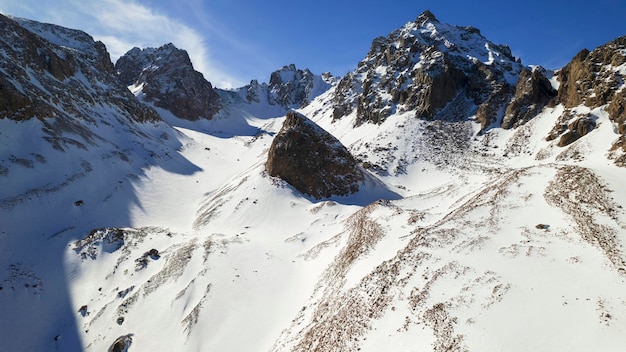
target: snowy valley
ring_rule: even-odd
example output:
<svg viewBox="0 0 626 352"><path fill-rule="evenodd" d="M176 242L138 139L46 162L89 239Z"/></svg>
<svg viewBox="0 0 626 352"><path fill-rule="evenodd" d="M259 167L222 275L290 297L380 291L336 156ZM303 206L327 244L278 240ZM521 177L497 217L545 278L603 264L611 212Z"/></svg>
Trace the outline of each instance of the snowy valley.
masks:
<svg viewBox="0 0 626 352"><path fill-rule="evenodd" d="M522 64L507 46L489 42L478 29L441 23L428 11L387 36L377 38L355 70L342 77L314 74L290 64L271 74L271 80L228 91L214 87L192 65L185 51L168 44L160 48L133 49L113 65L103 45L81 31L0 15L0 296L0 336L6 350L29 351L550 351L621 351L626 341L626 187L623 182L626 139L626 40L624 36L591 51L584 50L558 72Z"/></svg>

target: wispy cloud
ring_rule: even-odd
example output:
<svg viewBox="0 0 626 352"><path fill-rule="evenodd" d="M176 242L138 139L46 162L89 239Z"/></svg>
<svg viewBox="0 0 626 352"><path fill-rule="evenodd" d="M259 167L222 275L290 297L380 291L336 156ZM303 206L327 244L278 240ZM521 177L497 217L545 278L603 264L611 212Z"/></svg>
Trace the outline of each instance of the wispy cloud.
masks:
<svg viewBox="0 0 626 352"><path fill-rule="evenodd" d="M179 48L184 49L188 52L195 69L203 73L206 79L210 80L213 84L220 87L229 88L240 83L218 68L210 61L210 49L202 35L194 29L183 23L134 0L106 0L94 1L72 0L60 0L52 3L35 0L0 0L0 11L13 15L30 18L34 20L53 23L72 28L80 29L92 35L95 39L104 42L114 61L133 47L157 47L170 42Z"/></svg>

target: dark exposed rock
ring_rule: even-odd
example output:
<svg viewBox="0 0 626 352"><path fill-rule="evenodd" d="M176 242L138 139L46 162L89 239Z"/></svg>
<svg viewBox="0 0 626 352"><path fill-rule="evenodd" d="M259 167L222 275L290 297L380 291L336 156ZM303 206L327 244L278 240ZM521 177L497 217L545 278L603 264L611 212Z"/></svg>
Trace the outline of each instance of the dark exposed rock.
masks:
<svg viewBox="0 0 626 352"><path fill-rule="evenodd" d="M626 90L621 90L614 96L609 105L607 109L609 116L617 125L618 129L618 133L624 135L626 132Z"/></svg>
<svg viewBox="0 0 626 352"><path fill-rule="evenodd" d="M108 350L108 352L127 352L132 343L132 334L128 334L130 335L119 336L121 337L117 338Z"/></svg>
<svg viewBox="0 0 626 352"><path fill-rule="evenodd" d="M564 67L559 71L558 78L560 85L557 98L558 102L563 103L565 107L569 108L580 105L583 101L591 88L593 78L593 74L587 64L585 66L585 60L589 54L589 50L583 49Z"/></svg>
<svg viewBox="0 0 626 352"><path fill-rule="evenodd" d="M143 93L143 99L148 102L152 102L155 106L167 109L180 118L189 120L210 119L220 110L221 102L218 94L200 72L195 71L186 51L177 48L171 43L158 48L150 48L144 49L134 48L127 53L118 60L115 67L122 82L128 86L133 85Z"/></svg>
<svg viewBox="0 0 626 352"><path fill-rule="evenodd" d="M125 125L128 130L137 130L141 128L135 123L158 123L161 119L155 110L140 103L117 78L108 53L103 45L84 32L18 18L0 16L0 65L2 69L0 76L0 117L18 121L38 119L47 141L59 152L74 148L86 149L105 141L92 126L101 123L110 125L117 123Z"/></svg>
<svg viewBox="0 0 626 352"><path fill-rule="evenodd" d="M572 119L575 115L568 109L566 109L557 120L555 124L551 130L546 138L547 141L551 141L556 139L568 129L568 121Z"/></svg>
<svg viewBox="0 0 626 352"><path fill-rule="evenodd" d="M84 317L87 315L88 315L88 306L86 305L84 305L79 308L78 312Z"/></svg>
<svg viewBox="0 0 626 352"><path fill-rule="evenodd" d="M414 111L418 118L458 121L473 115L478 107L477 120L484 129L500 118L508 101L513 97L514 90L510 81L514 81L522 68L512 55L508 47L491 43L473 27L456 27L440 23L431 12L426 11L414 21L386 36L374 39L369 52L364 60L359 63L357 70L344 76L335 89L333 117L338 119L356 110L356 126L365 123L382 123L391 114L404 111ZM446 109L453 104L456 108ZM460 104L466 100L470 104Z"/></svg>
<svg viewBox="0 0 626 352"><path fill-rule="evenodd" d="M269 103L285 106L290 106L294 104L302 106L308 105L307 90L312 89L313 81L313 74L307 69L303 71L296 69L295 65L291 64L282 68L281 70L273 72L270 77L269 88Z"/></svg>
<svg viewBox="0 0 626 352"><path fill-rule="evenodd" d="M509 84L505 82L498 84L492 85L492 92L488 94L487 99L480 104L476 112L476 121L479 122L483 131L489 127L492 124L497 121L507 103L511 100L514 88Z"/></svg>
<svg viewBox="0 0 626 352"><path fill-rule="evenodd" d="M527 69L522 70L515 89L515 96L507 108L501 127L507 129L517 127L526 123L535 116L557 95L557 91L553 88L550 82L541 68L536 68L531 71Z"/></svg>
<svg viewBox="0 0 626 352"><path fill-rule="evenodd" d="M562 135L559 141L558 146L562 147L570 144L584 136L588 133L595 128L595 123L592 119L588 118L580 118L569 124L568 129L566 133Z"/></svg>
<svg viewBox="0 0 626 352"><path fill-rule="evenodd" d="M626 35L607 43L591 51L585 49L580 52L564 67L559 72L558 77L560 84L557 100L568 108L583 104L591 108L599 107L608 103L614 96L617 90L622 84L622 76L611 69L626 62L626 55L624 51L626 47Z"/></svg>
<svg viewBox="0 0 626 352"><path fill-rule="evenodd" d="M288 113L281 130L275 137L269 151L266 168L269 175L281 178L301 192L317 199L326 198L336 195L343 196L358 192L360 184L364 181L364 175L358 166L356 161L348 151L338 140L315 124L303 115L293 111Z"/></svg>
<svg viewBox="0 0 626 352"><path fill-rule="evenodd" d="M429 10L426 10L418 16L415 22L418 23L424 23L428 21L437 21L437 20L434 14Z"/></svg>

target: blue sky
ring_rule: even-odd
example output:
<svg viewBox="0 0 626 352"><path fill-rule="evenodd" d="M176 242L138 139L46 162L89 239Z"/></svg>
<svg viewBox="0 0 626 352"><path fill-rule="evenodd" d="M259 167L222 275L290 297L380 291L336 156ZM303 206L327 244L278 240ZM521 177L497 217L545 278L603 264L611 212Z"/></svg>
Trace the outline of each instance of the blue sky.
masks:
<svg viewBox="0 0 626 352"><path fill-rule="evenodd" d="M267 81L270 73L284 65L293 63L302 68L308 67L315 73L330 72L340 76L353 69L366 54L374 38L388 33L414 19L427 8L442 22L458 25L469 25L479 28L484 36L498 44L508 44L515 55L522 58L524 64L536 64L559 69L583 48L593 48L626 33L626 0L568 1L547 0L518 2L496 1L420 1L398 0L393 2L339 0L301 1L271 0L103 0L95 1L73 0L0 0L0 12L12 15L83 30L105 43L114 60L133 47L156 47L169 42L188 51L196 69L217 87L236 87L246 84L252 79Z"/></svg>

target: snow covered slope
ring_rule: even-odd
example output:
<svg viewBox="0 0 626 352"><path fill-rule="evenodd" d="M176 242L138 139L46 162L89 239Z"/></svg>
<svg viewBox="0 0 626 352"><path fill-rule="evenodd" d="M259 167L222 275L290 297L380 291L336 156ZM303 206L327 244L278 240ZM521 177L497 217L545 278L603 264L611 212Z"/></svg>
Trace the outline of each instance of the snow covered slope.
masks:
<svg viewBox="0 0 626 352"><path fill-rule="evenodd" d="M164 108L137 105L154 119L132 120L123 108L140 103L124 88L86 73L79 90L89 92L94 104L80 103L80 114L67 109L50 110L62 115L15 119L16 114L1 118L0 218L0 336L8 350L54 351L151 350L210 351L503 351L621 351L626 340L626 270L623 168L614 163L622 153L613 146L623 137L619 109L623 87L623 47L611 44L611 55L594 54L570 66L600 67L614 77L607 100L590 105L564 97L565 78L583 69L568 69L554 75L539 68L523 68L505 47L488 42L477 30L441 24L428 11L386 38L374 40L373 48L356 70L330 86L297 111L348 147L369 180L355 194L318 199L302 194L284 180L269 175L265 167L271 143L283 124L289 106L270 102L270 95L257 100L247 97L252 86L233 91L218 91L223 108L209 120L185 121ZM69 46L72 31L23 21L7 22L4 26L24 36L36 35L45 47L80 63L93 41ZM3 72L2 78L43 98L36 101L64 101L64 94L50 94L55 86L75 80L79 71L57 77L44 69L31 68L33 59L14 68L26 72L22 77ZM563 135L579 128L563 116L593 119L593 127L567 145L560 142ZM500 129L515 100L519 111L540 103L539 113ZM71 130L39 130L53 119L73 124L96 136L90 144ZM63 141L61 151L45 138L53 132ZM124 96L125 105L108 103L109 96ZM290 99L301 89L295 87L280 94ZM298 75L287 72L279 77L284 84ZM556 99L543 78L559 89ZM432 95L445 92L443 101Z"/></svg>
<svg viewBox="0 0 626 352"><path fill-rule="evenodd" d="M128 209L138 205L135 188L153 167L158 166L176 174L191 175L201 170L178 153L187 139L163 121L156 112L140 103L115 77L113 66L103 44L95 41L85 33L56 26L0 16L0 53L2 89L2 116L0 123L0 298L3 313L0 322L3 346L16 350L54 350L53 345L60 344L69 350L79 350L82 344L77 328L64 258L69 240L99 227L133 225Z"/></svg>

